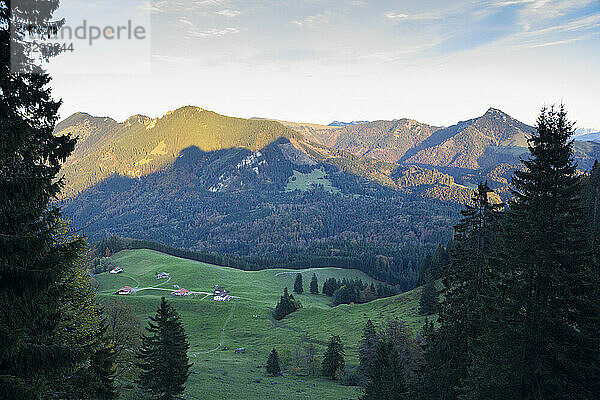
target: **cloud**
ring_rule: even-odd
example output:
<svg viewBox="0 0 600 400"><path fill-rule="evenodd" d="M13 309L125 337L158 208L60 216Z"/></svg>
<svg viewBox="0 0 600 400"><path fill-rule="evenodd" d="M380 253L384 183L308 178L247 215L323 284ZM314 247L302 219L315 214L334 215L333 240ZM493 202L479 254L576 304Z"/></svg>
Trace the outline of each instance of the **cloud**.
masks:
<svg viewBox="0 0 600 400"><path fill-rule="evenodd" d="M222 28L223 29L215 28L201 31L197 30L191 30L187 32L191 35L198 38L221 37L230 34L235 34L240 32L240 30L236 28L232 27Z"/></svg>
<svg viewBox="0 0 600 400"><path fill-rule="evenodd" d="M217 11L216 14L232 18L240 15L242 13L238 10L237 10L223 9L225 10Z"/></svg>
<svg viewBox="0 0 600 400"><path fill-rule="evenodd" d="M436 20L442 18L438 15L435 15L431 13L413 14L412 15L401 13L387 12L383 15L387 18L391 20L407 20L405 21L412 20Z"/></svg>
<svg viewBox="0 0 600 400"><path fill-rule="evenodd" d="M221 37L230 34L235 34L240 32L240 30L234 27L217 28L207 29L202 30L198 28L196 24L185 17L181 17L176 21L186 30L185 39L200 38Z"/></svg>
<svg viewBox="0 0 600 400"><path fill-rule="evenodd" d="M293 20L292 23L298 26L313 26L321 24L326 24L330 22L335 15L330 11L325 11L325 12L314 15L309 16L302 19L297 20Z"/></svg>
<svg viewBox="0 0 600 400"><path fill-rule="evenodd" d="M579 37L563 40L561 40L550 42L538 44L527 46L525 47L531 48L535 48L552 46L566 44L575 42L579 41L588 37L590 35L587 35Z"/></svg>

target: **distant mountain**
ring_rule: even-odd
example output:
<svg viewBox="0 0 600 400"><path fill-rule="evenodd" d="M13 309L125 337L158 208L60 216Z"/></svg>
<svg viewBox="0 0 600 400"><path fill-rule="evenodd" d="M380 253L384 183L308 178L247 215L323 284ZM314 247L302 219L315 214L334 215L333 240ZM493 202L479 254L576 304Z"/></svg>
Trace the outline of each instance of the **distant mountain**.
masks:
<svg viewBox="0 0 600 400"><path fill-rule="evenodd" d="M341 127L352 125L356 125L366 123L370 121L353 121L349 122L335 121L331 122L333 123L328 124L328 126Z"/></svg>
<svg viewBox="0 0 600 400"><path fill-rule="evenodd" d="M80 138L75 150L64 165L63 171L66 180L65 195L71 196L115 174L132 177L138 177L150 174L174 162L182 150L191 146L195 146L204 151L210 151L228 148L243 148L255 151L282 137L292 138L296 133L292 130L276 122L268 120L251 120L227 117L196 107L188 106L169 112L161 118L154 119L141 115L135 115L120 123L108 118L93 117L84 113L77 113L56 125L55 134L72 133Z"/></svg>
<svg viewBox="0 0 600 400"><path fill-rule="evenodd" d="M574 137L580 136L592 133L596 133L600 132L600 129L594 128L579 128L575 130Z"/></svg>
<svg viewBox="0 0 600 400"><path fill-rule="evenodd" d="M592 132L588 133L575 136L572 138L576 141L585 141L600 142L600 132Z"/></svg>

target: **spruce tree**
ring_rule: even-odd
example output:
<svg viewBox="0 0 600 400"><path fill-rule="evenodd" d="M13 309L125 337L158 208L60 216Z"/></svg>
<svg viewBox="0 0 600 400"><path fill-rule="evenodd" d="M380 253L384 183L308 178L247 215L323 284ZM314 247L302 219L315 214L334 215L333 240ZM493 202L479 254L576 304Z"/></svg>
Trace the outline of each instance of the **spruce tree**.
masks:
<svg viewBox="0 0 600 400"><path fill-rule="evenodd" d="M489 314L493 319L488 332L475 342L474 355L469 378L465 383L465 398L474 399L594 399L600 392L600 359L599 348L600 314L598 308L598 278L591 268L588 243L586 239L586 213L582 205L580 180L573 157L572 135L573 129L562 106L557 109L543 109L538 119L536 129L529 141L530 158L523 161L523 170L516 172L513 181L513 199L507 212L501 255L499 289L502 298Z"/></svg>
<svg viewBox="0 0 600 400"><path fill-rule="evenodd" d="M368 381L365 389L365 393L361 400L400 400L407 399L408 391L404 376L404 372L401 363L400 356L397 350L391 342L381 341L377 343L373 361L368 376Z"/></svg>
<svg viewBox="0 0 600 400"><path fill-rule="evenodd" d="M281 373L280 362L278 353L275 348L273 348L268 358L266 366L266 372L272 376L276 376L280 374Z"/></svg>
<svg viewBox="0 0 600 400"><path fill-rule="evenodd" d="M149 317L150 321L146 328L147 334L142 339L142 344L138 353L139 365L141 371L138 383L140 387L154 397L166 400L176 398L184 392L184 385L189 375L189 368L194 364L189 364L187 353L189 346L180 317L174 308L163 297L155 315Z"/></svg>
<svg viewBox="0 0 600 400"><path fill-rule="evenodd" d="M0 398L39 398L49 389L48 384L72 369L77 361L75 351L64 344L56 334L60 316L61 280L74 263L83 247L83 241L76 237L71 239L61 236L60 210L54 201L63 184L58 174L62 163L74 149L75 139L68 136L55 136L53 132L57 119L60 102L52 99L49 85L51 78L29 58L23 42L9 32L25 32L12 24L18 19L25 26L32 23L38 26L51 19L53 11L58 7L58 1L48 0L44 4L20 2L17 15L12 15L14 3L0 0L0 305ZM11 52L14 57L11 70Z"/></svg>
<svg viewBox="0 0 600 400"><path fill-rule="evenodd" d="M310 293L313 294L319 294L318 282L316 274L313 274L310 284Z"/></svg>
<svg viewBox="0 0 600 400"><path fill-rule="evenodd" d="M358 351L360 363L359 365L359 369L361 376L361 381L364 385L368 379L377 343L376 330L371 320L368 319L363 330L363 334L360 342Z"/></svg>
<svg viewBox="0 0 600 400"><path fill-rule="evenodd" d="M91 355L89 366L86 371L84 379L81 380L81 384L85 387L85 391L89 394L88 398L101 399L103 400L114 399L118 397L115 386L114 380L116 373L116 353L114 343L105 343Z"/></svg>
<svg viewBox="0 0 600 400"><path fill-rule="evenodd" d="M299 272L296 276L295 282L294 285L294 292L298 294L302 294L303 292L303 283L302 276Z"/></svg>
<svg viewBox="0 0 600 400"><path fill-rule="evenodd" d="M323 374L325 376L336 380L344 371L345 364L344 355L344 347L339 336L335 335L330 338L327 349L322 362Z"/></svg>
<svg viewBox="0 0 600 400"><path fill-rule="evenodd" d="M426 284L423 288L419 303L419 310L420 314L425 315L430 315L436 313L437 311L439 301L435 281L430 277L426 280Z"/></svg>
<svg viewBox="0 0 600 400"><path fill-rule="evenodd" d="M432 267L432 258L430 254L427 254L423 260L420 267L419 274L417 282L417 286L425 285L427 276L429 275Z"/></svg>
<svg viewBox="0 0 600 400"><path fill-rule="evenodd" d="M296 301L293 295L289 295L287 287L284 290L283 296L281 296L280 300L277 304L275 309L273 313L273 318L277 320L283 319L284 317L302 307L300 302Z"/></svg>
<svg viewBox="0 0 600 400"><path fill-rule="evenodd" d="M430 332L425 356L428 365L425 371L424 383L434 394L431 398L456 399L458 395L457 388L466 376L470 363L469 343L481 335L483 331L481 325L487 312L483 304L485 299L490 297L490 280L494 279L493 264L496 245L496 232L500 218L500 205L491 203L489 196L491 191L487 184L481 183L475 192L471 203L461 213L463 217L455 229L453 261L443 269L443 283L446 288L444 299L438 308L440 326L437 332Z"/></svg>
<svg viewBox="0 0 600 400"><path fill-rule="evenodd" d="M430 276L435 280L442 278L443 268L449 264L450 260L449 256L445 249L439 244L434 254L431 263Z"/></svg>

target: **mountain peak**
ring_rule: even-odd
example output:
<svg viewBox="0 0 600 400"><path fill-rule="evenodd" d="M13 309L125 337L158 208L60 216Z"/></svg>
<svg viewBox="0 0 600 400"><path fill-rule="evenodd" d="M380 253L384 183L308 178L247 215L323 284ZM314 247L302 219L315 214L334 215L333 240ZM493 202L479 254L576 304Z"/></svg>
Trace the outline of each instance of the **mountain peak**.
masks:
<svg viewBox="0 0 600 400"><path fill-rule="evenodd" d="M147 116L139 114L135 115L131 116L124 121L123 124L125 126L130 126L138 124L146 125L152 119Z"/></svg>
<svg viewBox="0 0 600 400"><path fill-rule="evenodd" d="M484 116L493 117L499 117L497 116L504 117L508 117L510 116L501 110L496 108L490 107L486 112L484 115Z"/></svg>

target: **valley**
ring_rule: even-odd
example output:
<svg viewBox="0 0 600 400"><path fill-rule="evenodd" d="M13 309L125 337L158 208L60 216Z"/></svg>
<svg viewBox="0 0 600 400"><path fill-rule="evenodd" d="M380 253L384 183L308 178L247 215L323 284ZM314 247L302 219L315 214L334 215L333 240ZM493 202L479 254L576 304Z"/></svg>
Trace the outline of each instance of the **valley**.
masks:
<svg viewBox="0 0 600 400"><path fill-rule="evenodd" d="M347 365L355 369L358 364L357 347L367 318L378 324L388 319L398 318L407 322L415 334L421 329L425 318L418 313L419 289L399 295L362 304L330 306L330 296L308 294L308 283L313 274L317 276L320 287L326 278L347 279L360 279L365 282L377 282L358 270L334 268L316 268L308 270L293 270L279 269L256 271L245 271L182 259L150 250L124 250L112 256L113 262L124 270L119 274L104 273L94 276L98 283L99 301L105 305L116 298L132 306L145 325L147 316L154 312L161 296L167 296L181 315L190 345L189 356L194 365L187 383L186 399L204 399L199 393L227 392L230 398L260 399L275 398L305 399L315 397L357 399L361 390L354 386L345 386L318 376L310 376L303 361L294 358L294 353L301 347L313 344L319 357L323 354L327 340L333 334L340 335L346 349ZM212 292L215 283L225 287L234 297L230 302L215 302L205 295L178 297L171 296L169 290L145 290L126 296L115 296L114 291L125 285L148 287L158 283L165 289L179 287L195 291ZM302 273L306 287L304 294L294 294L304 307L280 321L274 320L270 315L285 286L291 290L297 273ZM264 366L271 347L276 347L282 356L285 372L283 377L272 378L265 375ZM158 281L154 275L158 272L168 272L171 278L168 284ZM123 398L135 398L135 392L124 389ZM236 354L234 349L244 347L245 354Z"/></svg>

